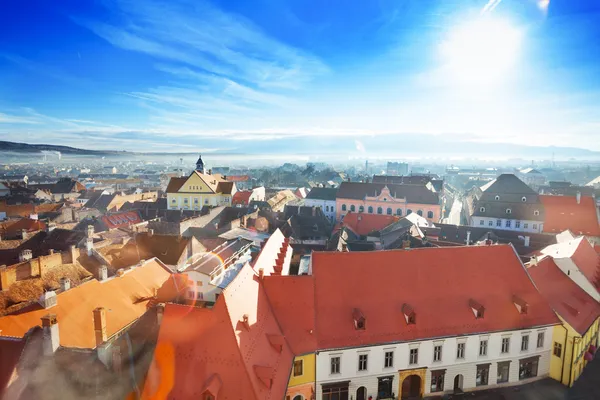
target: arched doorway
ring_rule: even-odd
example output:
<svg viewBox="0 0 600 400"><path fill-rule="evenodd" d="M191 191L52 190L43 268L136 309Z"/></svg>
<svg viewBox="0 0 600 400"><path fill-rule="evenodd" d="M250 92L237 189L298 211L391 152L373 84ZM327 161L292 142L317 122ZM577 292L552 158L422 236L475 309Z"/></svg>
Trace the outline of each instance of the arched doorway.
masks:
<svg viewBox="0 0 600 400"><path fill-rule="evenodd" d="M461 374L459 374L455 376L454 381L454 387L453 385L454 392L462 392L463 386L463 375Z"/></svg>
<svg viewBox="0 0 600 400"><path fill-rule="evenodd" d="M416 399L420 398L421 390L421 377L417 375L411 375L406 377L402 383L401 398L404 399Z"/></svg>
<svg viewBox="0 0 600 400"><path fill-rule="evenodd" d="M364 387L359 387L356 394L356 399L359 400L367 400L366 388Z"/></svg>

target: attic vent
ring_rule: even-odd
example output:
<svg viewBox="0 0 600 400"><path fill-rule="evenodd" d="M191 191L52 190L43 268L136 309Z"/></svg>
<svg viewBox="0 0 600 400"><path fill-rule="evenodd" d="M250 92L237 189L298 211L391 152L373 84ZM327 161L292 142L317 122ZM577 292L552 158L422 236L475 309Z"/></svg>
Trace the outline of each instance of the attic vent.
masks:
<svg viewBox="0 0 600 400"><path fill-rule="evenodd" d="M535 216L539 216L540 212L537 210L535 210L534 213Z"/></svg>
<svg viewBox="0 0 600 400"><path fill-rule="evenodd" d="M525 201L527 200L525 196L523 197L522 197L521 201L523 202L527 202Z"/></svg>
<svg viewBox="0 0 600 400"><path fill-rule="evenodd" d="M354 322L355 328L357 330L365 330L366 328L366 321L364 316L360 310L356 308L354 308L352 314Z"/></svg>
<svg viewBox="0 0 600 400"><path fill-rule="evenodd" d="M498 195L496 195L495 198L495 200L498 200L496 201L500 200L500 196Z"/></svg>
<svg viewBox="0 0 600 400"><path fill-rule="evenodd" d="M520 314L527 314L528 309L528 305L524 300L517 296L513 296L512 300L515 306Z"/></svg>
<svg viewBox="0 0 600 400"><path fill-rule="evenodd" d="M509 208L506 209L506 214L511 214L512 210Z"/></svg>
<svg viewBox="0 0 600 400"><path fill-rule="evenodd" d="M481 213L485 212L485 207L480 207L480 212L483 212Z"/></svg>
<svg viewBox="0 0 600 400"><path fill-rule="evenodd" d="M476 319L479 319L484 318L484 307L474 299L469 299L469 305L472 310L474 314Z"/></svg>
<svg viewBox="0 0 600 400"><path fill-rule="evenodd" d="M404 303L402 307L402 311L405 317L405 318L407 325L417 324L416 323L416 314L413 308L409 304L405 303Z"/></svg>

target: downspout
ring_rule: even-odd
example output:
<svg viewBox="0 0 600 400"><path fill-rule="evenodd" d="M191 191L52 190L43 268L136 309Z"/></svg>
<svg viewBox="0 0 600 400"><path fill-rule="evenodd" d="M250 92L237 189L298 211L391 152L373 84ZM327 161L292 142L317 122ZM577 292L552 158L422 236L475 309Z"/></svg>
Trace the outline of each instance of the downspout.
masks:
<svg viewBox="0 0 600 400"><path fill-rule="evenodd" d="M565 326L561 324L561 328L562 326L564 330L565 328L565 336L563 348L565 352L566 351L566 347L568 336L568 330ZM566 353L561 366L561 381L560 379L561 384L562 384L564 376L564 370L566 359ZM573 352L571 355L571 361L573 357Z"/></svg>
<svg viewBox="0 0 600 400"><path fill-rule="evenodd" d="M570 372L569 383L568 387L572 387L571 386L573 382L573 366L574 350L575 342L577 338L574 337L573 340L572 350L571 357L571 363Z"/></svg>

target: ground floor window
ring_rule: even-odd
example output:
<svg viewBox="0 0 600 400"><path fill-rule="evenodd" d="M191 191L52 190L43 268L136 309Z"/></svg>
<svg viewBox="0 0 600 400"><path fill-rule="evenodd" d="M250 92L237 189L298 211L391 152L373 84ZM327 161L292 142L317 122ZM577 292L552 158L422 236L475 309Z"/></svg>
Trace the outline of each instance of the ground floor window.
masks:
<svg viewBox="0 0 600 400"><path fill-rule="evenodd" d="M378 378L378 398L390 398L395 397L395 395L392 391L393 385L393 376L389 376L385 377L382 377Z"/></svg>
<svg viewBox="0 0 600 400"><path fill-rule="evenodd" d="M477 365L476 378L476 386L481 386L488 385L489 377L489 368L490 364L483 364L481 365Z"/></svg>
<svg viewBox="0 0 600 400"><path fill-rule="evenodd" d="M322 400L349 400L349 385L350 381L343 381L345 382L340 382L329 384L322 384Z"/></svg>
<svg viewBox="0 0 600 400"><path fill-rule="evenodd" d="M510 363L510 361L506 362L499 362L497 366L498 369L497 374L497 383L504 383L509 381Z"/></svg>
<svg viewBox="0 0 600 400"><path fill-rule="evenodd" d="M436 371L431 371L431 386L430 391L433 392L439 392L444 390L444 386L445 374L446 370L434 370Z"/></svg>
<svg viewBox="0 0 600 400"><path fill-rule="evenodd" d="M537 375L538 371L539 356L535 356L537 357L532 357L520 360L519 363L519 379L526 379L538 376Z"/></svg>

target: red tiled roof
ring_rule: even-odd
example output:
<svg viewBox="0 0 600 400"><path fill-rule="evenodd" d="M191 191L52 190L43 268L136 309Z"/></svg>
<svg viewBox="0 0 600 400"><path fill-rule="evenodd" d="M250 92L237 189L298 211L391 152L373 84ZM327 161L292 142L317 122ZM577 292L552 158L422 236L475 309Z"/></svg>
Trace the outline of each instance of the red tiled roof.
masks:
<svg viewBox="0 0 600 400"><path fill-rule="evenodd" d="M264 276L264 287L273 311L294 354L299 355L315 351L317 347L316 334L314 330L315 316L314 291L314 279L310 276Z"/></svg>
<svg viewBox="0 0 600 400"><path fill-rule="evenodd" d="M249 190L250 191L238 191L233 195L232 202L233 205L240 204L244 205L248 205L249 204L249 200L253 192Z"/></svg>
<svg viewBox="0 0 600 400"><path fill-rule="evenodd" d="M184 185L188 178L189 177L171 177L170 180L166 190L166 193L177 193L182 186Z"/></svg>
<svg viewBox="0 0 600 400"><path fill-rule="evenodd" d="M600 315L600 304L597 302L574 282L563 272L556 265L553 259L548 257L539 262L537 266L530 267L528 271L541 294L555 311L561 317L580 334L584 335L588 329Z"/></svg>
<svg viewBox="0 0 600 400"><path fill-rule="evenodd" d="M359 235L366 235L374 231L378 231L399 220L401 217L390 215L355 213L350 212L343 217L343 222L339 224L334 231L340 228L342 224L353 231L355 233Z"/></svg>
<svg viewBox="0 0 600 400"><path fill-rule="evenodd" d="M13 234L18 233L24 230L28 232L42 230L46 229L46 224L43 222L38 220L27 218L23 218L13 224L12 224L5 229L6 234Z"/></svg>
<svg viewBox="0 0 600 400"><path fill-rule="evenodd" d="M9 205L2 202L0 205L0 211L6 212L8 217L14 217L19 216L24 217L28 217L32 214L50 212L58 210L62 205L58 203L48 203L36 205L32 204Z"/></svg>
<svg viewBox="0 0 600 400"><path fill-rule="evenodd" d="M124 227L136 224L143 222L142 221L137 211L127 211L125 212L113 213L103 216L102 221L107 225L108 229L112 229L120 227Z"/></svg>
<svg viewBox="0 0 600 400"><path fill-rule="evenodd" d="M540 200L544 206L545 212L544 232L551 233L559 233L570 229L573 233L591 236L600 236L600 225L597 217L595 199L589 196L581 196L580 204L577 204L577 200L575 196L562 196L540 195Z"/></svg>
<svg viewBox="0 0 600 400"><path fill-rule="evenodd" d="M588 280L589 282L593 284L596 289L600 291L600 256L586 239L582 237L579 244L571 257L572 260L577 266Z"/></svg>
<svg viewBox="0 0 600 400"><path fill-rule="evenodd" d="M95 348L96 344L93 323L93 310L98 307L104 307L107 311L106 325L108 338L110 337L137 319L146 312L147 304L154 294L154 290L161 288L171 275L163 264L155 260L151 260L142 266L134 268L120 277L115 277L103 282L93 280L64 292L57 294L57 305L49 309L45 309L36 304L23 309L17 314L0 317L0 335L16 337L23 337L30 328L40 325L42 316L51 313L57 315L59 329L60 345L65 347L86 348Z"/></svg>
<svg viewBox="0 0 600 400"><path fill-rule="evenodd" d="M282 334L268 302L263 288L251 267L247 264L224 291L212 309L194 308L167 304L160 330L154 361L156 368L151 368L144 390L144 398L153 398L155 387L169 371L174 371L173 386L169 388L167 398L200 398L207 391L218 391L218 399L279 399L285 396L293 356L286 342L282 342L281 352L274 348L268 337ZM159 365L161 355L158 350L167 347L173 349L172 361ZM246 316L247 324L242 322Z"/></svg>
<svg viewBox="0 0 600 400"><path fill-rule="evenodd" d="M556 324L560 321L535 287L511 245L483 246L455 247L348 253L343 252L313 253L312 261L315 290L315 328L319 349L350 347L370 344L509 330ZM352 318L353 308L359 308L366 319L366 330L355 330ZM411 305L416 314L416 324L407 325L400 309L404 303ZM485 308L485 318L476 319L468 304L472 298ZM513 296L517 296L528 303L528 314L520 314L513 303Z"/></svg>
<svg viewBox="0 0 600 400"><path fill-rule="evenodd" d="M236 182L244 182L249 180L249 176L247 175L228 175L226 179L227 181Z"/></svg>
<svg viewBox="0 0 600 400"><path fill-rule="evenodd" d="M18 340L12 339L0 339L0 397L4 398L3 392L13 376L14 370L18 363L24 348L27 342L25 339Z"/></svg>

